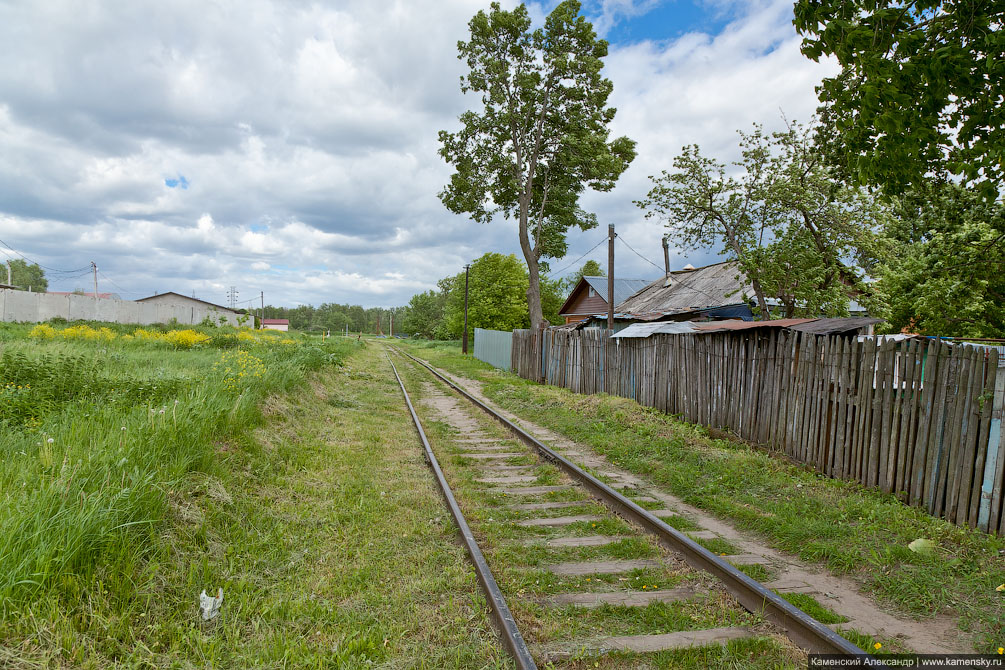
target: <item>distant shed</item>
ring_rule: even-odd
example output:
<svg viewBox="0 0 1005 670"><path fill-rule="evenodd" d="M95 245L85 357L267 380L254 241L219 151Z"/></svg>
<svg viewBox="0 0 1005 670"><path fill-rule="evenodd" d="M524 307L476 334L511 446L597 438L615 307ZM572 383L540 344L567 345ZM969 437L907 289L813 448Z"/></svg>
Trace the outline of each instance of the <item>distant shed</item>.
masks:
<svg viewBox="0 0 1005 670"><path fill-rule="evenodd" d="M261 319L262 329L265 329L281 331L289 331L289 319Z"/></svg>

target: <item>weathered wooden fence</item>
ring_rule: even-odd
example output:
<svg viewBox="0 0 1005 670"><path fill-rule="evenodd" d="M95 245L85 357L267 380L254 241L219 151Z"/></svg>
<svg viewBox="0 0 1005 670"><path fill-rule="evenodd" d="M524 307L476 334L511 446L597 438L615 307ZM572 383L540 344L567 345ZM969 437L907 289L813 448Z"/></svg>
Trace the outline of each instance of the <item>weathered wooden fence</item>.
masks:
<svg viewBox="0 0 1005 670"><path fill-rule="evenodd" d="M514 332L512 362L517 374L584 393L604 392L634 399L641 403L776 449L824 473L895 493L903 500L955 523L1005 535L1005 437L1001 427L1005 402L1005 367L998 368L998 351L934 340L826 337L779 330L686 335L657 334L647 338L611 338L608 330Z"/></svg>

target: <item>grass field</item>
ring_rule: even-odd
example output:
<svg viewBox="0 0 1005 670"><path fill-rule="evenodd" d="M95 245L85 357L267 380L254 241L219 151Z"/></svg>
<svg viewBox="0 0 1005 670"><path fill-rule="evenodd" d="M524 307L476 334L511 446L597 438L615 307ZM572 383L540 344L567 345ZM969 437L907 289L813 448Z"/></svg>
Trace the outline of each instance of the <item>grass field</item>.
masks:
<svg viewBox="0 0 1005 670"><path fill-rule="evenodd" d="M0 667L354 668L366 665L409 668L509 667L487 621L484 603L422 460L412 429L382 359L364 345L226 329L133 328L103 324L38 326L0 325L0 460L0 486L5 500L0 512ZM220 616L206 623L199 615L199 592L225 593Z"/></svg>
<svg viewBox="0 0 1005 670"><path fill-rule="evenodd" d="M743 442L710 438L706 430L642 406L630 400L602 395L586 396L524 380L462 355L454 344L409 342L410 351L441 367L483 382L483 392L501 407L595 449L623 468L642 475L691 504L758 534L773 546L855 578L881 602L906 615L922 617L944 612L958 617L961 628L972 633L977 651L996 653L1005 643L1005 591L995 590L1005 582L1005 539L952 525L899 502L895 497L845 481L829 479ZM914 553L907 546L919 537L934 541L935 549L928 554Z"/></svg>

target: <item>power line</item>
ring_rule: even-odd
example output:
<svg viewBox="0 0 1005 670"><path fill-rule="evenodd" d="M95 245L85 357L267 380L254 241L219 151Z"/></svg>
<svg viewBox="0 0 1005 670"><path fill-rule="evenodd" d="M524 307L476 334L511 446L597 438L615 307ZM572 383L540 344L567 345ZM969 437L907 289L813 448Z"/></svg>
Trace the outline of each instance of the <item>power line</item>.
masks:
<svg viewBox="0 0 1005 670"><path fill-rule="evenodd" d="M120 291L121 293L128 294L137 294L137 292L133 292L127 291L123 289L115 282L102 273L99 269L98 273L103 279L107 281Z"/></svg>
<svg viewBox="0 0 1005 670"><path fill-rule="evenodd" d="M85 272L90 272L90 265L80 268L72 270L63 270L52 268L50 268L39 263L26 256L1 239L0 240L0 244L1 244L11 251L15 253L23 259L51 272L62 274L71 274Z"/></svg>
<svg viewBox="0 0 1005 670"><path fill-rule="evenodd" d="M571 267L587 256L600 246L607 242L608 238L605 236L600 242L581 256L564 267L560 270L548 272L546 276L550 277L563 272Z"/></svg>
<svg viewBox="0 0 1005 670"><path fill-rule="evenodd" d="M625 244L625 246L639 257L652 265L662 272L666 270L644 256L638 252L625 241L621 235L618 235L617 238Z"/></svg>
<svg viewBox="0 0 1005 670"><path fill-rule="evenodd" d="M677 283L680 288L690 290L703 295L707 298L717 301L722 299L722 296L716 296L692 285L693 281L691 282L680 280ZM662 272L665 272L665 268L659 266L647 258L643 256L633 248L619 235L618 238L635 254L655 267Z"/></svg>

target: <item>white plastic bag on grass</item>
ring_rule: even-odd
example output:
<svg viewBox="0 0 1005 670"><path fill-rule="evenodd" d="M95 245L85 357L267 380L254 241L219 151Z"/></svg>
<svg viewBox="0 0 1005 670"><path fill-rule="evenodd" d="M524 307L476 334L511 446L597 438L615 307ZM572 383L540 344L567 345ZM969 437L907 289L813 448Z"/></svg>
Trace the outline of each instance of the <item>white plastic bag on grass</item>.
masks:
<svg viewBox="0 0 1005 670"><path fill-rule="evenodd" d="M200 603L202 619L208 621L218 616L224 597L222 586L218 591L218 595L215 597L209 596L204 589L200 595Z"/></svg>

